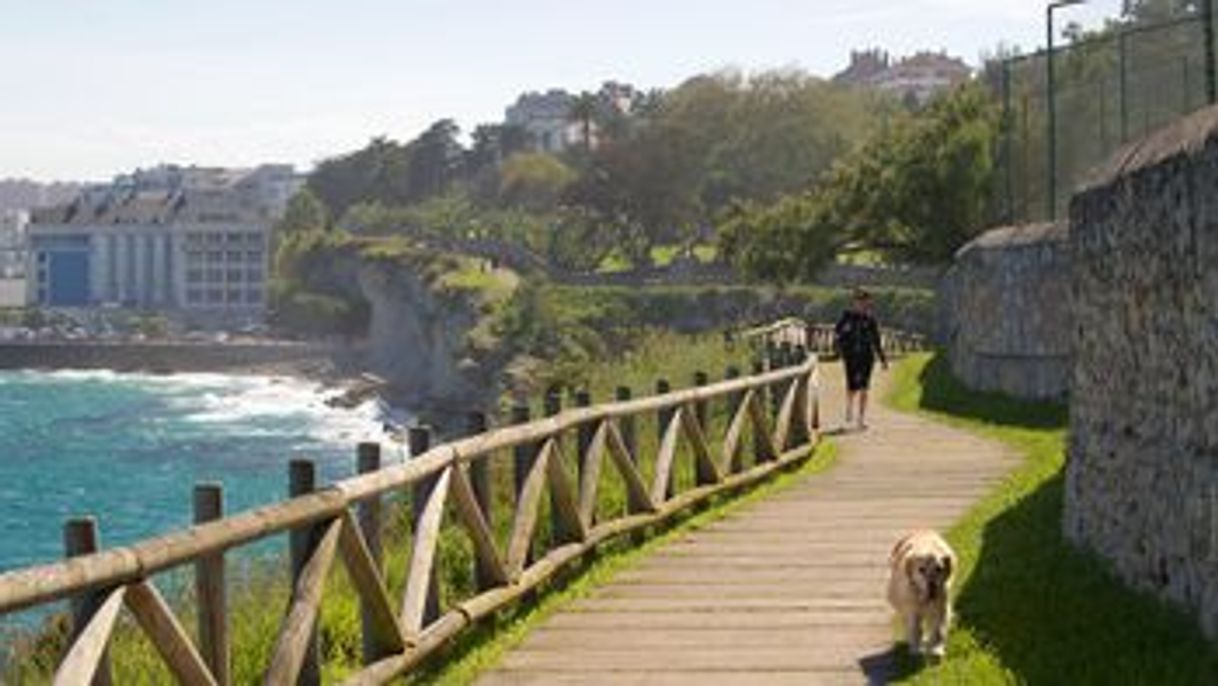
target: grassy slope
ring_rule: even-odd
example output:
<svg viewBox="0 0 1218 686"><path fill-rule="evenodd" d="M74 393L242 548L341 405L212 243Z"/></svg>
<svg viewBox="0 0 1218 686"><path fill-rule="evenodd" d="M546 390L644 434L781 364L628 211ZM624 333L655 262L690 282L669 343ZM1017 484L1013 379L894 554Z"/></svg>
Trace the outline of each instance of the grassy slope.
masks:
<svg viewBox="0 0 1218 686"><path fill-rule="evenodd" d="M1018 401L999 395L967 391L952 379L943 358L922 355L898 365L889 402L900 410L924 412L1003 442L1020 451L1023 461L1008 480L947 533L962 560L956 602L958 621L951 638L947 661L920 671L910 662L905 675L912 683L951 684L1031 683L1035 684L1218 684L1218 648L1203 639L1188 616L1146 595L1129 590L1112 577L1098 558L1070 547L1061 534L1066 410L1059 406Z"/></svg>

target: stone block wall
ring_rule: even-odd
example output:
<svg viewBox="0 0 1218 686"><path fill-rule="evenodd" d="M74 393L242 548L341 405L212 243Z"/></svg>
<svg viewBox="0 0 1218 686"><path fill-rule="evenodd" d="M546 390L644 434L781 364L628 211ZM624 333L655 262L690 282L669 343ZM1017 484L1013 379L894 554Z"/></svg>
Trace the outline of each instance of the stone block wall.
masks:
<svg viewBox="0 0 1218 686"><path fill-rule="evenodd" d="M1064 527L1068 538L1110 560L1116 573L1130 584L1193 610L1210 637L1218 637L1218 248L1218 109L1207 109L1130 147L1086 190L1075 196L1071 208L1075 326L1073 381Z"/></svg>
<svg viewBox="0 0 1218 686"><path fill-rule="evenodd" d="M1037 399L1061 399L1068 391L1072 323L1069 311L1070 258L1067 226L1062 223L999 228L985 233L962 248L939 288L940 337L947 346L953 374L970 388L1003 392L1018 397Z"/></svg>

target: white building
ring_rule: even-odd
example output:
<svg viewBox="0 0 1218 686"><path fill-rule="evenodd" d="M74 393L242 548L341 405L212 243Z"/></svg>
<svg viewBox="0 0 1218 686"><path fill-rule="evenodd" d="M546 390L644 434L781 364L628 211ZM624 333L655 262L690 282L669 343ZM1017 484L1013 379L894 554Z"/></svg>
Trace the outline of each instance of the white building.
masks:
<svg viewBox="0 0 1218 686"><path fill-rule="evenodd" d="M289 165L265 165L251 170L164 166L116 177L111 184L89 187L70 203L34 212L28 233L27 302L44 307L85 307L107 305L182 314L187 321L214 322L259 322L265 311L270 229L303 181Z"/></svg>
<svg viewBox="0 0 1218 686"><path fill-rule="evenodd" d="M577 97L563 89L552 89L544 93L531 92L521 95L514 104L506 109L505 124L521 127L530 133L537 151L557 154L572 146L583 145L583 124L572 117L572 110ZM604 83L595 95L601 117L611 113L628 117L641 95L632 85L609 81ZM591 146L596 147L600 134L598 124L593 120L590 127Z"/></svg>
<svg viewBox="0 0 1218 686"><path fill-rule="evenodd" d="M924 51L900 60L894 60L886 53L878 50L852 52L850 65L834 77L835 82L864 86L890 93L900 98L912 98L920 105L926 104L938 93L951 89L971 78L972 70L963 60L949 56L945 53Z"/></svg>
<svg viewBox="0 0 1218 686"><path fill-rule="evenodd" d="M579 125L572 121L571 114L574 96L564 90L553 89L545 93L529 92L520 96L514 105L507 107L505 120L506 124L520 127L528 131L539 151L556 154L579 142L581 134Z"/></svg>
<svg viewBox="0 0 1218 686"><path fill-rule="evenodd" d="M29 219L29 213L21 210L0 210L0 279L15 279L20 278L24 275L25 263L26 232Z"/></svg>

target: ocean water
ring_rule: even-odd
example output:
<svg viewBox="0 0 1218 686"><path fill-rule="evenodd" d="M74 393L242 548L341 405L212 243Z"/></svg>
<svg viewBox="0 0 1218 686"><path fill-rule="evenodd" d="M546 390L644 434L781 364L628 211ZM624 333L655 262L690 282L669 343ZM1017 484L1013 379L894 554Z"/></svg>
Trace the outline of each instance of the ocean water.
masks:
<svg viewBox="0 0 1218 686"><path fill-rule="evenodd" d="M362 440L381 440L385 409L375 402L350 410L330 409L316 384L294 379L196 374L159 376L105 372L20 372L0 372L0 571L62 558L62 525L69 516L92 515L98 517L103 547L120 545L190 525L192 488L199 481L220 481L225 487L225 510L230 513L283 499L286 495L288 462L301 456L318 460L319 481L324 483L353 474L355 445ZM384 454L387 464L402 458L400 452L391 449Z"/></svg>

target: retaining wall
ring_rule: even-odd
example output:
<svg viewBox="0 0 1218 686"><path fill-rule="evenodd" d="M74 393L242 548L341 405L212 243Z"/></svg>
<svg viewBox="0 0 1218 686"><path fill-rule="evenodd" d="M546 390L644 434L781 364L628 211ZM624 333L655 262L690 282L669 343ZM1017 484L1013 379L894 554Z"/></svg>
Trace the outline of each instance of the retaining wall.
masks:
<svg viewBox="0 0 1218 686"><path fill-rule="evenodd" d="M1128 583L1193 610L1210 636L1218 637L1218 279L1218 109L1209 108L1124 150L1090 188L1074 197L1071 208L1075 308L1073 385L1064 526L1067 537L1110 560L1116 573Z"/></svg>

